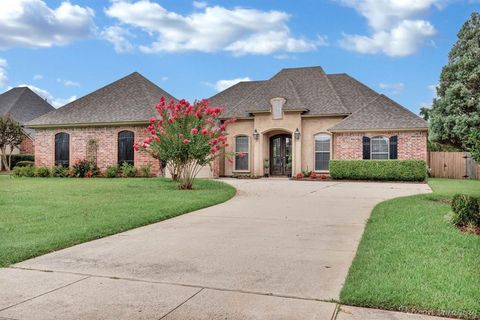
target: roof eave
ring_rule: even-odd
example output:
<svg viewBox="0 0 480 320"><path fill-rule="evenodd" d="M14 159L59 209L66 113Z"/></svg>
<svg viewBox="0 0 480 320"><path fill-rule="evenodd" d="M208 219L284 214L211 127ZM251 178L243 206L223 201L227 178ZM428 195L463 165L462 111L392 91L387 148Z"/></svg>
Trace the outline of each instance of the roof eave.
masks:
<svg viewBox="0 0 480 320"><path fill-rule="evenodd" d="M26 124L25 127L30 128L37 129L46 128L44 129L51 128L59 128L82 127L96 127L115 126L142 125L150 123L148 120L140 120L138 121L128 121L110 122L106 122L84 123L73 123L51 124Z"/></svg>
<svg viewBox="0 0 480 320"><path fill-rule="evenodd" d="M389 131L387 132L396 131L428 131L428 127L412 127L410 128L377 128L349 129L329 129L327 130L334 133L353 132L382 132Z"/></svg>

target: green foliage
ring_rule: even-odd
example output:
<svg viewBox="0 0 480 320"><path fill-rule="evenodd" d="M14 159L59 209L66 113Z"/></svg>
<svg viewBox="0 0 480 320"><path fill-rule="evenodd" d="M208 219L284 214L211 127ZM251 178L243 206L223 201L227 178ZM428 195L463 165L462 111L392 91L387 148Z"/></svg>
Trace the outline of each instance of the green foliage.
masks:
<svg viewBox="0 0 480 320"><path fill-rule="evenodd" d="M0 116L0 161L3 165L8 171L12 168L11 163L11 156L15 148L19 147L24 137L22 126L13 117L8 114Z"/></svg>
<svg viewBox="0 0 480 320"><path fill-rule="evenodd" d="M119 172L119 166L117 165L109 165L111 166L107 166L106 171L105 169L104 176L107 178L115 178L118 176Z"/></svg>
<svg viewBox="0 0 480 320"><path fill-rule="evenodd" d="M11 167L14 168L19 162L28 161L33 163L34 161L34 155L30 154L16 154L11 156Z"/></svg>
<svg viewBox="0 0 480 320"><path fill-rule="evenodd" d="M480 226L480 217L479 198L463 194L458 194L453 197L451 206L454 214L452 218L452 222L457 226L462 227L470 225Z"/></svg>
<svg viewBox="0 0 480 320"><path fill-rule="evenodd" d="M17 167L33 166L34 164L34 162L32 161L21 161L17 162L14 168Z"/></svg>
<svg viewBox="0 0 480 320"><path fill-rule="evenodd" d="M137 169L133 165L129 164L126 162L125 162L120 166L120 170L123 178L124 176L125 178L129 177L135 177L136 175Z"/></svg>
<svg viewBox="0 0 480 320"><path fill-rule="evenodd" d="M49 168L47 167L39 166L41 167L35 167L35 176L38 177L49 177L51 173Z"/></svg>
<svg viewBox="0 0 480 320"><path fill-rule="evenodd" d="M334 179L363 180L403 181L424 181L427 176L426 163L422 160L331 160L329 168L330 172L330 176Z"/></svg>
<svg viewBox="0 0 480 320"><path fill-rule="evenodd" d="M472 158L478 163L480 163L480 129L476 130L474 130L469 136L466 143L467 148L469 151Z"/></svg>
<svg viewBox="0 0 480 320"><path fill-rule="evenodd" d="M26 166L22 167L18 166L13 169L13 176L18 177L34 177L35 175L35 167L30 165L28 166Z"/></svg>
<svg viewBox="0 0 480 320"><path fill-rule="evenodd" d="M450 52L448 64L443 68L437 90L437 97L434 101L432 108L427 114L430 121L430 138L434 141L451 145L472 152L471 144L467 144L467 137L480 127L480 40L480 15L475 11L464 24L458 35L458 40ZM473 145L478 147L478 142Z"/></svg>
<svg viewBox="0 0 480 320"><path fill-rule="evenodd" d="M145 178L150 178L152 176L151 173L151 164L147 164L149 165L142 165L140 168L141 176Z"/></svg>
<svg viewBox="0 0 480 320"><path fill-rule="evenodd" d="M69 172L68 168L61 166L53 166L51 169L51 176L54 177L68 177L69 173Z"/></svg>
<svg viewBox="0 0 480 320"><path fill-rule="evenodd" d="M312 171L308 169L308 166L306 170L302 170L303 177L309 177L311 175Z"/></svg>
<svg viewBox="0 0 480 320"><path fill-rule="evenodd" d="M79 160L73 165L72 169L72 173L74 177L81 177L79 178L88 177L93 177L98 176L99 172L99 169L96 164L84 159L85 160Z"/></svg>

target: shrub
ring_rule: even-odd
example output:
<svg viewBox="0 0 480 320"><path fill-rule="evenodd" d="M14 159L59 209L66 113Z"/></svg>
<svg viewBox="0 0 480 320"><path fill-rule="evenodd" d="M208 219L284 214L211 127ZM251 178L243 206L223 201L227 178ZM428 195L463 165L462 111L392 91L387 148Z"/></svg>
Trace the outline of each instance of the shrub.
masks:
<svg viewBox="0 0 480 320"><path fill-rule="evenodd" d="M331 160L329 166L330 172L330 176L334 179L365 180L401 181L424 181L427 176L426 162L422 160Z"/></svg>
<svg viewBox="0 0 480 320"><path fill-rule="evenodd" d="M34 166L34 162L32 161L20 161L16 163L16 167Z"/></svg>
<svg viewBox="0 0 480 320"><path fill-rule="evenodd" d="M111 166L107 166L106 171L105 169L104 176L107 178L115 178L117 177L119 173L119 169L118 165L109 165Z"/></svg>
<svg viewBox="0 0 480 320"><path fill-rule="evenodd" d="M99 174L99 170L96 164L84 159L85 160L80 160L76 161L72 168L72 176L77 177L91 177L96 176Z"/></svg>
<svg viewBox="0 0 480 320"><path fill-rule="evenodd" d="M309 176L310 179L315 180L317 179L317 175L316 172L312 171Z"/></svg>
<svg viewBox="0 0 480 320"><path fill-rule="evenodd" d="M33 166L34 160L34 155L30 154L16 154L11 156L11 167L13 168L19 164L19 162L22 162L27 161L32 163Z"/></svg>
<svg viewBox="0 0 480 320"><path fill-rule="evenodd" d="M120 169L122 174L122 177L135 177L136 175L137 169L133 165L129 164L126 162L125 162L121 165Z"/></svg>
<svg viewBox="0 0 480 320"><path fill-rule="evenodd" d="M147 178L151 177L151 164L147 164L149 165L144 165L140 167L141 176L145 178Z"/></svg>
<svg viewBox="0 0 480 320"><path fill-rule="evenodd" d="M304 178L304 174L302 173L297 173L296 175L296 179L299 180L303 179Z"/></svg>
<svg viewBox="0 0 480 320"><path fill-rule="evenodd" d="M68 168L61 166L53 166L51 169L51 176L54 177L68 177L69 173L69 172Z"/></svg>
<svg viewBox="0 0 480 320"><path fill-rule="evenodd" d="M49 177L51 173L49 168L47 167L36 167L35 170L35 176L38 177Z"/></svg>
<svg viewBox="0 0 480 320"><path fill-rule="evenodd" d="M309 177L312 172L311 170L308 170L308 166L306 170L302 170L303 177Z"/></svg>
<svg viewBox="0 0 480 320"><path fill-rule="evenodd" d="M18 166L13 169L13 175L17 177L34 177L35 175L35 168L34 166L30 166L20 167Z"/></svg>
<svg viewBox="0 0 480 320"><path fill-rule="evenodd" d="M458 194L453 197L451 206L453 213L452 221L456 226L463 227L471 225L476 226L480 226L480 203L479 199L474 197L462 194Z"/></svg>

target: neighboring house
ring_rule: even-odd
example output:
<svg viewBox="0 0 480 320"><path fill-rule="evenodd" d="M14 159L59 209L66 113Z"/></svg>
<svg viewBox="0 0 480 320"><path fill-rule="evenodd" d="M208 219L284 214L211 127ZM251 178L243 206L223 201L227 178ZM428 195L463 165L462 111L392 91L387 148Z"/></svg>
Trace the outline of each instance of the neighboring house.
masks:
<svg viewBox="0 0 480 320"><path fill-rule="evenodd" d="M23 125L27 122L45 114L55 109L49 103L27 87L15 87L0 95L0 115L9 115L19 122ZM14 150L13 154L34 154L34 146L35 132L33 129L25 128L23 129L24 135L20 148Z"/></svg>
<svg viewBox="0 0 480 320"><path fill-rule="evenodd" d="M159 173L159 161L144 153L133 152L133 142L142 141L150 135L146 129L150 117L156 114L155 106L163 95L168 100L175 98L153 83L138 73L135 72L70 103L50 113L29 122L28 126L36 130L35 164L39 166L51 166L55 165L72 166L77 160L89 159L94 160L102 171L108 166L125 162L139 166L151 164L153 173Z"/></svg>
<svg viewBox="0 0 480 320"><path fill-rule="evenodd" d="M303 169L313 170L319 172L328 172L330 159L352 159L356 160L381 159L414 159L427 160L427 122L387 97L378 93L346 74L326 74L321 67L283 69L269 80L241 82L210 98L210 105L225 107L224 118L237 117L237 121L228 127L230 143L229 151L235 154L233 163L221 161L219 175L248 174L280 176L299 173Z"/></svg>

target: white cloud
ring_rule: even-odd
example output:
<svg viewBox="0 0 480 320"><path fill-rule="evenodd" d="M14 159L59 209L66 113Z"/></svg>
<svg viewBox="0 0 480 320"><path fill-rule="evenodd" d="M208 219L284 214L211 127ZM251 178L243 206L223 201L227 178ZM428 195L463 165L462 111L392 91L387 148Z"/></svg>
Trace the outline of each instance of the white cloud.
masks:
<svg viewBox="0 0 480 320"><path fill-rule="evenodd" d="M7 61L4 59L0 58L0 88L5 87L7 84L8 80L7 71L6 73Z"/></svg>
<svg viewBox="0 0 480 320"><path fill-rule="evenodd" d="M223 80L219 80L213 84L209 83L207 83L208 85L212 87L218 92L222 91L240 82L245 81L250 81L252 80L248 77L242 77L244 78L227 79Z"/></svg>
<svg viewBox="0 0 480 320"><path fill-rule="evenodd" d="M288 13L277 11L264 11L237 7L230 9L218 6L207 7L202 10L188 15L184 15L167 10L158 4L149 0L142 0L131 2L124 0L116 0L105 10L108 16L118 19L120 23L145 31L149 35L157 38L149 45L140 46L140 50L147 53L164 52L190 51L211 52L226 51L231 52L235 55L252 54L270 54L276 52L302 52L314 50L319 46L326 44L323 37L313 40L293 36L287 24L289 17Z"/></svg>
<svg viewBox="0 0 480 320"><path fill-rule="evenodd" d="M62 84L66 87L80 87L80 83L74 81L58 78L57 77L57 82L61 83Z"/></svg>
<svg viewBox="0 0 480 320"><path fill-rule="evenodd" d="M207 7L208 5L208 3L203 1L193 1L193 6L198 9L202 9Z"/></svg>
<svg viewBox="0 0 480 320"><path fill-rule="evenodd" d="M0 48L5 48L22 46L31 47L50 47L56 45L65 45L77 39L88 37L94 33L95 27L93 20L94 12L91 8L71 4L68 0L63 2L55 9L49 7L43 0L2 0L0 3Z"/></svg>
<svg viewBox="0 0 480 320"><path fill-rule="evenodd" d="M340 45L346 49L363 53L374 54L381 53L395 57L405 56L413 54L424 44L435 36L437 32L434 26L428 20L418 19L425 15L434 8L441 9L445 6L448 0L338 0L343 4L354 9L360 14L366 18L372 31L372 35L351 35L345 34L343 39L340 41Z"/></svg>
<svg viewBox="0 0 480 320"><path fill-rule="evenodd" d="M169 78L166 76L162 76L161 79L163 81L167 81Z"/></svg>
<svg viewBox="0 0 480 320"><path fill-rule="evenodd" d="M60 107L64 105L77 99L77 97L76 96L72 96L68 98L62 99L64 98L57 98L55 97L50 93L46 90L37 87L32 85L24 84L20 84L22 85L18 85L18 87L27 87L29 88L36 93L42 98L47 100L50 104L56 108Z"/></svg>
<svg viewBox="0 0 480 320"><path fill-rule="evenodd" d="M41 80L45 77L41 74L36 74L33 76L33 80Z"/></svg>
<svg viewBox="0 0 480 320"><path fill-rule="evenodd" d="M101 32L100 36L104 39L112 43L116 52L121 53L129 52L133 51L134 47L128 39L129 37L133 37L134 35L126 29L119 26L111 26L106 28Z"/></svg>
<svg viewBox="0 0 480 320"><path fill-rule="evenodd" d="M437 90L438 84L431 84L433 85L429 85L428 88L432 93L434 98L435 97L437 96Z"/></svg>
<svg viewBox="0 0 480 320"><path fill-rule="evenodd" d="M399 83L380 83L379 86L380 88L385 90L389 92L391 94L398 94L404 91L405 87L404 83L403 83L397 82Z"/></svg>

